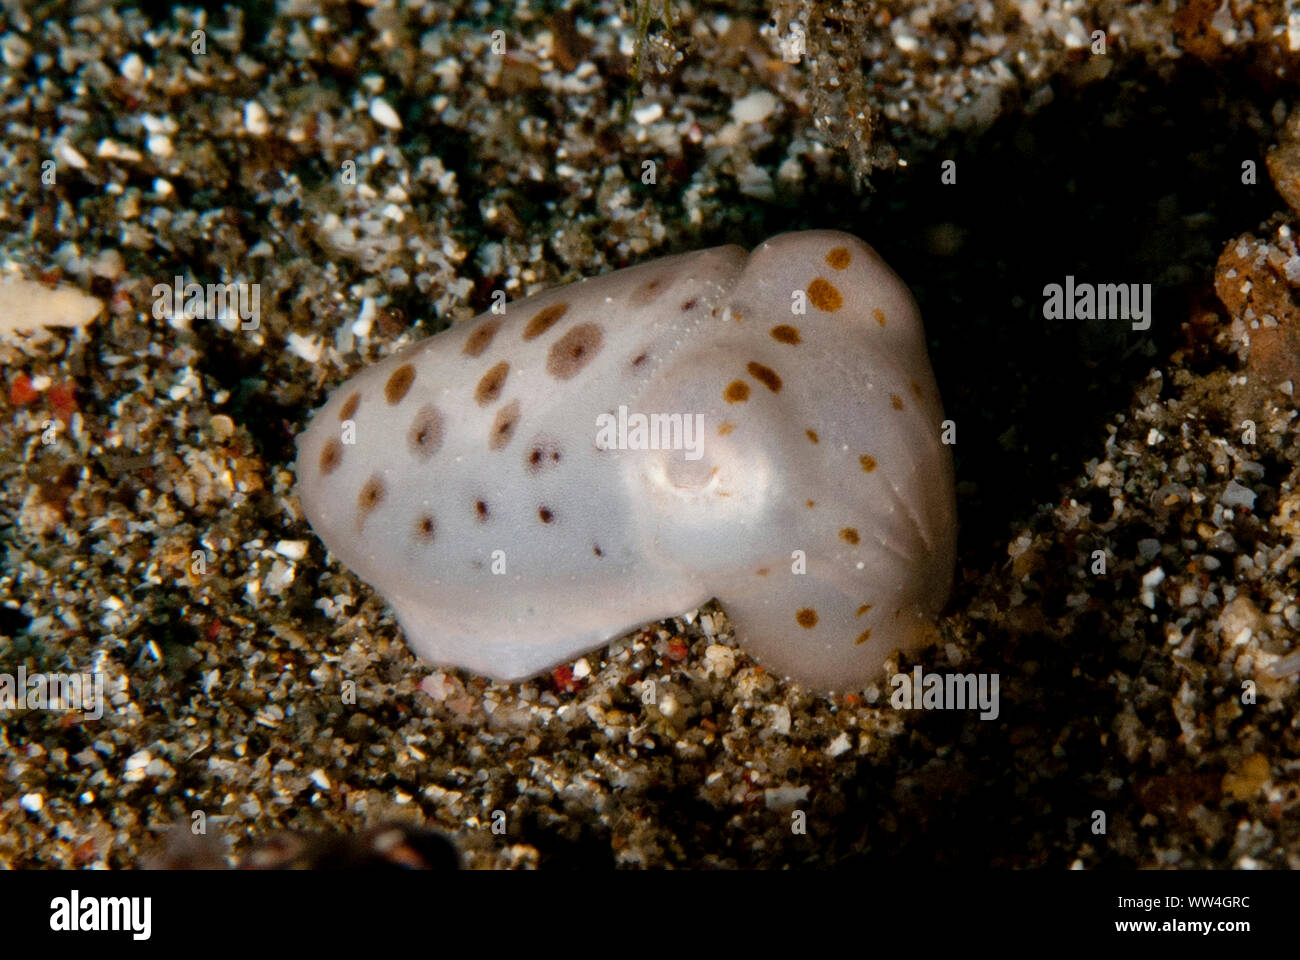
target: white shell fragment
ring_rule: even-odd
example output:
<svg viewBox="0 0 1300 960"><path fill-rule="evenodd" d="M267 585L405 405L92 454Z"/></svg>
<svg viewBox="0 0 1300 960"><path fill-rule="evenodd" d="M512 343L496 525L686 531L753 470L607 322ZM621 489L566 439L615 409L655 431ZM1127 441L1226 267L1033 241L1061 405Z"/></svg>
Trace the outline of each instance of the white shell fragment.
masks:
<svg viewBox="0 0 1300 960"><path fill-rule="evenodd" d="M425 659L510 681L525 678L577 657L651 621L679 615L716 597L729 613L740 645L768 670L820 689L851 689L874 682L891 652L921 647L947 598L955 557L955 504L950 450L939 440L943 415L917 308L904 284L868 245L845 233L813 231L776 236L750 253L732 245L674 256L532 296L439 334L364 370L337 390L299 438L298 487L306 516L330 550L390 601L413 649Z"/></svg>
<svg viewBox="0 0 1300 960"><path fill-rule="evenodd" d="M65 285L51 288L41 283L10 275L0 281L0 331L25 330L52 327L80 327L88 323L104 309L102 302L74 287Z"/></svg>

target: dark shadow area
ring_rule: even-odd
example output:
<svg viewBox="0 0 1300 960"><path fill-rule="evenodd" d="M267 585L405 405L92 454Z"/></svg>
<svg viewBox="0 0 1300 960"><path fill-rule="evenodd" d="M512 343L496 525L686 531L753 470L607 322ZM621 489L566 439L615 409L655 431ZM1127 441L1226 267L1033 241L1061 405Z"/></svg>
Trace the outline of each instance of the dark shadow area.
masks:
<svg viewBox="0 0 1300 960"><path fill-rule="evenodd" d="M1243 119L1251 108L1266 116L1271 103L1242 69L1213 71L1189 61L1164 80L1135 68L1058 98L1033 116L1010 114L981 137L956 138L929 152L902 146L908 167L875 174L872 193L854 198L842 183L813 183L802 196L745 212L753 217L742 231L731 223L706 232L702 243L754 243L783 230L837 227L871 242L910 286L921 308L947 416L956 422L962 565L979 569L1003 557L1011 521L1056 498L1060 487L1103 450L1104 424L1128 404L1133 387L1168 356L1194 296L1211 288L1214 263L1226 240L1264 220L1280 203L1267 179L1261 141ZM1043 287L1067 277L1094 284L1151 283L1154 303L1151 329L1136 333L1125 320L1045 320ZM1241 163L1256 161L1259 184L1241 184ZM956 184L941 184L941 164L950 158L956 162ZM735 204L753 208L753 200L737 196Z"/></svg>
<svg viewBox="0 0 1300 960"><path fill-rule="evenodd" d="M1168 356L1194 297L1212 286L1213 265L1227 240L1264 219L1279 205L1266 176L1256 187L1241 184L1241 163L1252 159L1263 174L1263 144L1226 107L1250 89L1243 75L1238 95L1226 96L1227 76L1189 65L1166 84L1137 77L1104 81L1031 117L1011 116L979 141L946 152L957 164L957 185L938 185L941 157L926 158L881 188L872 211L882 252L911 285L921 307L948 416L958 422L957 473L961 485L962 560L979 568L1002 555L1010 521L1051 500L1089 458L1103 456L1104 424L1129 403L1133 388ZM1151 283L1154 302L1150 330L1137 332L1125 320L1045 320L1043 287L1064 282L1069 274L1079 283Z"/></svg>

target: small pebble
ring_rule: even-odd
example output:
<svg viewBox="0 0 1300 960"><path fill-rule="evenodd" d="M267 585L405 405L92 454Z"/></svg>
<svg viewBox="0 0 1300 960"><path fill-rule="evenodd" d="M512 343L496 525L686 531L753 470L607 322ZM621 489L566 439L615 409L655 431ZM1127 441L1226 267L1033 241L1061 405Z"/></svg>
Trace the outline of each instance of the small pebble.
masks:
<svg viewBox="0 0 1300 960"><path fill-rule="evenodd" d="M1256 496L1250 489L1232 480L1228 484L1220 498L1221 502L1226 506L1235 508L1243 507L1247 510L1253 510Z"/></svg>
<svg viewBox="0 0 1300 960"><path fill-rule="evenodd" d="M243 120L245 129L254 136L261 136L267 133L269 128L268 116L266 110L256 101L249 101L244 105Z"/></svg>
<svg viewBox="0 0 1300 960"><path fill-rule="evenodd" d="M171 138L164 134L151 134L146 141L146 146L149 152L160 158L167 158L173 155L174 149Z"/></svg>
<svg viewBox="0 0 1300 960"><path fill-rule="evenodd" d="M370 115L376 122L385 127L394 130L402 130L402 122L395 110L382 98L376 97L371 100L369 110Z"/></svg>
<svg viewBox="0 0 1300 960"><path fill-rule="evenodd" d="M143 61L138 54L133 52L127 55L121 62L119 68L121 75L132 83L138 84L144 77L145 69Z"/></svg>
<svg viewBox="0 0 1300 960"><path fill-rule="evenodd" d="M758 90L734 102L731 108L731 116L737 123L760 123L773 113L778 103L777 98L767 90Z"/></svg>

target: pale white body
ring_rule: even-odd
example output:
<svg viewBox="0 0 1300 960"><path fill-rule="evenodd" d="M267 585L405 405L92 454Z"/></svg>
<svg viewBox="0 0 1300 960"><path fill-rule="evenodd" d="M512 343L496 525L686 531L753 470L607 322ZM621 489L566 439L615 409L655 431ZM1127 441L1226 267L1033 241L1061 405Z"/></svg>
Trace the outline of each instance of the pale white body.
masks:
<svg viewBox="0 0 1300 960"><path fill-rule="evenodd" d="M871 248L847 234L817 231L777 236L751 253L730 246L670 257L536 295L447 330L363 371L336 391L299 439L299 492L307 517L331 551L390 601L413 649L427 660L513 681L555 667L651 621L677 615L717 596L735 624L739 644L771 671L822 689L849 689L874 681L891 650L915 650L946 600L953 570L956 526L950 450L940 442L942 412L917 309L906 287ZM600 417L622 407L634 413L703 415L703 441L694 460L685 450L599 449Z"/></svg>

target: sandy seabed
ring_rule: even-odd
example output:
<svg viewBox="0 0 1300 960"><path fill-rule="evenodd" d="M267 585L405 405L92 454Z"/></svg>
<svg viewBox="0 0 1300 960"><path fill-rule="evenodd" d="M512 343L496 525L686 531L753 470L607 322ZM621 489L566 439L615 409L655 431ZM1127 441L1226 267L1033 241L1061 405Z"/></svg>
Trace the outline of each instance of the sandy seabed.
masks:
<svg viewBox="0 0 1300 960"><path fill-rule="evenodd" d="M1300 377L1300 127L1284 94L1300 66L1300 28L1280 4L1183 4L1177 13L1109 2L675 5L672 24L653 16L642 41L619 5L285 3L209 14L203 8L76 3L39 22L20 12L0 13L3 273L97 297L99 318L84 327L5 333L0 341L0 673L96 671L108 700L101 719L61 710L0 710L0 866L129 867L181 857L173 826L203 822L209 861L237 863L280 833L356 834L387 820L441 830L468 866L827 866L904 859L950 867L1300 867L1300 459L1293 386ZM731 241L750 246L786 228L845 228L874 244L905 278L922 307L948 415L958 424L958 575L940 639L917 663L892 663L878 686L821 697L767 674L715 605L645 628L557 672L512 686L422 664L408 650L382 599L332 560L305 523L293 491L293 438L329 390L365 364L489 307L493 289L512 298L668 253ZM1153 330L1044 320L1041 288L1070 274L1156 286ZM923 669L998 674L1001 705L995 721L973 711L899 711L890 704L889 673ZM195 319L155 311L157 285L175 280L258 284L260 320Z"/></svg>

